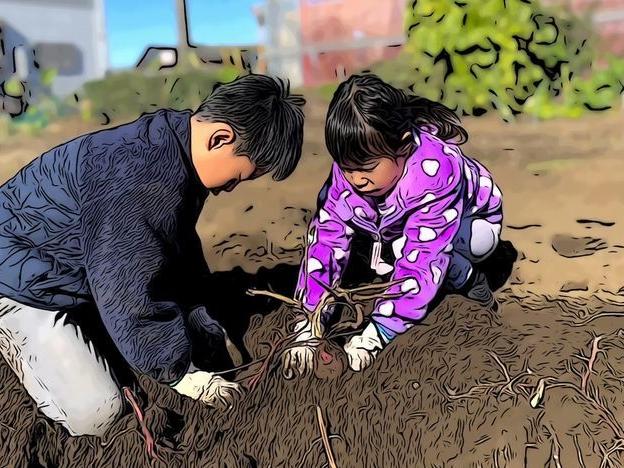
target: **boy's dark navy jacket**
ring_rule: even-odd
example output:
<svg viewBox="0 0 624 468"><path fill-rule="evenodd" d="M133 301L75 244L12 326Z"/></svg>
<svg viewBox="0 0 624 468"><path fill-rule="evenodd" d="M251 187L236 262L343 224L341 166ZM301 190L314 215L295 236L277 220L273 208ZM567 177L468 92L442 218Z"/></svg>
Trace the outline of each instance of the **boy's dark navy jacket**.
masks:
<svg viewBox="0 0 624 468"><path fill-rule="evenodd" d="M128 124L86 135L50 150L35 160L0 188L0 295L37 308L60 311L86 304L95 305L108 332L124 357L133 368L165 382L175 381L184 374L190 363L192 324L215 331L216 327L202 304L202 283L209 273L195 226L207 194L192 164L190 153L190 112L162 110Z"/></svg>

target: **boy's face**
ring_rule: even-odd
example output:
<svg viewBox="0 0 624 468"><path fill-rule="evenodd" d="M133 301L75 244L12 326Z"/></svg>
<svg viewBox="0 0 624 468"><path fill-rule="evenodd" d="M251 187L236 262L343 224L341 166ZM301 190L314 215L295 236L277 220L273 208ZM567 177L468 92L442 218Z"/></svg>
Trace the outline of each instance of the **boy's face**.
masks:
<svg viewBox="0 0 624 468"><path fill-rule="evenodd" d="M346 179L360 194L371 196L381 196L385 195L392 190L402 175L405 165L406 158L401 157L397 158L391 158L380 158L372 162L368 166L355 169L347 168L342 169Z"/></svg>
<svg viewBox="0 0 624 468"><path fill-rule="evenodd" d="M203 185L215 195L223 191L229 192L235 188L241 181L253 179L260 176L254 163L246 155L239 155L235 153L236 143L236 135L233 130L228 124L219 122L203 122L191 117L191 157L196 170Z"/></svg>

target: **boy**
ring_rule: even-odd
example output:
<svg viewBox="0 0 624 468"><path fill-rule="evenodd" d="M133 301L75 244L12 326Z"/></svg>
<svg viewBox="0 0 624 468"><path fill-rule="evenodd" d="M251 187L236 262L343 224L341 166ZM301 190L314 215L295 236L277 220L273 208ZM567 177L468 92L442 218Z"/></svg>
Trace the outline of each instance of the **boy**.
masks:
<svg viewBox="0 0 624 468"><path fill-rule="evenodd" d="M141 117L132 123L85 135L44 153L0 188L0 351L44 414L64 425L73 434L102 434L124 410L119 381L84 330L58 318L79 310L97 310L111 342L130 368L173 386L181 393L211 404L231 398L238 387L205 371L229 368L225 331L211 318L202 303L202 280L209 274L195 225L208 193L232 190L239 183L271 172L277 181L289 177L300 159L303 134L303 98L291 94L284 82L260 75L249 75L217 88L196 112L164 110Z"/></svg>

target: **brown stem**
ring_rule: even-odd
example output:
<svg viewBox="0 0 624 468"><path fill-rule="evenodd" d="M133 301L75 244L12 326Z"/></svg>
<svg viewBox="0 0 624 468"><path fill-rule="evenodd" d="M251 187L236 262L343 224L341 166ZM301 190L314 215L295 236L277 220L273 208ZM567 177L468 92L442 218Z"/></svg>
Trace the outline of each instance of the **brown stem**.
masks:
<svg viewBox="0 0 624 468"><path fill-rule="evenodd" d="M593 339L592 343L592 347L591 354L588 361L587 368L586 372L585 372L582 377L581 389L585 394L587 390L587 385L589 381L590 376L593 372L593 367L597 358L598 353L601 352L598 345L603 336L598 336Z"/></svg>
<svg viewBox="0 0 624 468"><path fill-rule="evenodd" d="M582 468L586 468L586 467L582 453L581 448L578 441L578 436L576 433L573 438L575 447L577 452L577 458L579 462L579 466Z"/></svg>
<svg viewBox="0 0 624 468"><path fill-rule="evenodd" d="M128 387L124 387L123 390L124 396L132 408L139 424L143 436L145 440L145 445L146 451L149 456L162 462L167 463L157 454L155 441L148 428L145 421L143 412L138 403L137 398L132 390Z"/></svg>
<svg viewBox="0 0 624 468"><path fill-rule="evenodd" d="M602 313L595 314L583 320L577 321L572 321L568 323L574 327L581 327L586 325L595 320L606 317L624 317L624 312L600 312Z"/></svg>
<svg viewBox="0 0 624 468"><path fill-rule="evenodd" d="M12 427L6 424L7 423L0 422L0 426L1 426L12 432L15 431L15 428Z"/></svg>
<svg viewBox="0 0 624 468"><path fill-rule="evenodd" d="M122 435L124 435L134 429L130 427L128 427L128 428L113 435L109 440L100 442L101 447L106 447L111 444L115 440Z"/></svg>
<svg viewBox="0 0 624 468"><path fill-rule="evenodd" d="M567 388L573 390L596 410L601 414L602 418L618 438L624 438L624 429L620 424L618 420L612 412L594 398L583 392L578 384L574 384L569 382L554 381L556 382L547 386L547 388Z"/></svg>
<svg viewBox="0 0 624 468"><path fill-rule="evenodd" d="M327 462L330 468L338 468L331 448L330 441L328 435L326 426L321 408L317 404L316 409L317 417L319 428L325 451L328 462Z"/></svg>
<svg viewBox="0 0 624 468"><path fill-rule="evenodd" d="M556 468L563 468L560 461L561 457L560 453L561 451L561 446L555 431L552 426L548 426L547 428L550 434L552 441L551 448L552 446L551 453L551 457L555 464Z"/></svg>
<svg viewBox="0 0 624 468"><path fill-rule="evenodd" d="M494 359L501 369L504 376L507 382L511 382L511 378L507 369L500 359L496 354L492 352L488 352L489 355Z"/></svg>
<svg viewBox="0 0 624 468"><path fill-rule="evenodd" d="M294 307L301 308L301 304L297 301L289 297L271 291L250 289L246 293L251 296L264 296L272 298L280 301L286 304Z"/></svg>

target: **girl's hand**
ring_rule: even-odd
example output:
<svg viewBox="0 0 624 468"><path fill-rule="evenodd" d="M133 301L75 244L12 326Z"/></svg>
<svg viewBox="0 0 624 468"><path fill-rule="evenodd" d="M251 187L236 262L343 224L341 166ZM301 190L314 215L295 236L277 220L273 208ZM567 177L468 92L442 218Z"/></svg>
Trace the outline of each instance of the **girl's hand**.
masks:
<svg viewBox="0 0 624 468"><path fill-rule="evenodd" d="M219 376L216 376L212 373L203 371L189 372L173 387L178 393L200 401L208 405L223 410L227 410L231 409L234 403L242 393L240 385L234 382L228 381Z"/></svg>
<svg viewBox="0 0 624 468"><path fill-rule="evenodd" d="M297 335L293 344L290 348L285 351L282 357L283 375L286 379L291 379L300 376L305 376L312 372L314 365L314 358L316 349L316 345L312 331L312 324L306 318L296 324L294 330Z"/></svg>
<svg viewBox="0 0 624 468"><path fill-rule="evenodd" d="M362 333L353 337L344 345L344 349L348 357L349 367L356 372L364 369L370 366L383 346L381 339L374 324L370 322Z"/></svg>

